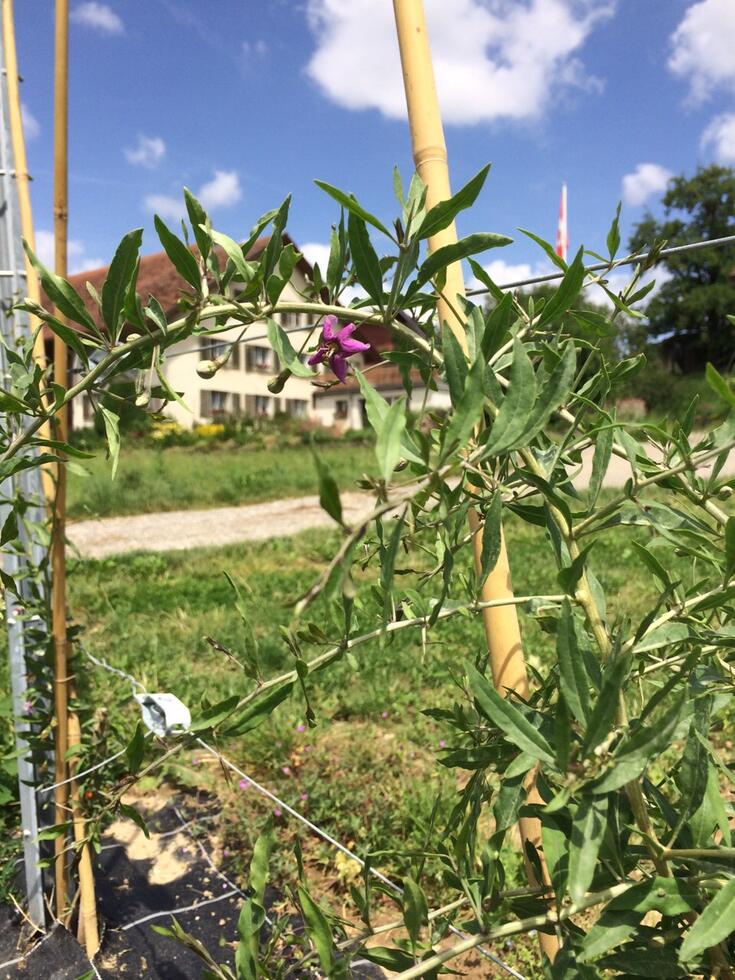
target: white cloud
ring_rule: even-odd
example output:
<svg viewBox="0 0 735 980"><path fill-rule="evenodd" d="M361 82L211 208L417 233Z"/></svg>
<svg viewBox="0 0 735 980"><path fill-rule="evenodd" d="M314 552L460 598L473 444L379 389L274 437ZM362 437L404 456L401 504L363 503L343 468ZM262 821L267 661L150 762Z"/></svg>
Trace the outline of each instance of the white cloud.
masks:
<svg viewBox="0 0 735 980"><path fill-rule="evenodd" d="M711 147L715 160L724 165L735 165L735 113L721 114L714 118L704 130L701 141L702 148L706 150Z"/></svg>
<svg viewBox="0 0 735 980"><path fill-rule="evenodd" d="M688 7L682 20L671 37L672 50L668 63L671 71L689 82L691 99L695 102L702 102L717 88L735 88L735 4L730 0L701 0Z"/></svg>
<svg viewBox="0 0 735 980"><path fill-rule="evenodd" d="M231 207L241 199L242 195L238 174L234 171L224 171L216 170L213 178L202 186L197 195L203 207L207 210L214 210L220 208Z"/></svg>
<svg viewBox="0 0 735 980"><path fill-rule="evenodd" d="M165 141L160 137L149 137L139 133L136 147L132 148L126 148L124 152L128 162L134 165L139 165L150 169L154 168L163 160L166 150Z"/></svg>
<svg viewBox="0 0 735 980"><path fill-rule="evenodd" d="M659 164L651 163L640 163L633 172L625 175L622 182L622 195L624 202L632 206L638 206L644 203L648 198L665 190L668 182L673 176L671 172Z"/></svg>
<svg viewBox="0 0 735 980"><path fill-rule="evenodd" d="M31 141L37 138L40 133L40 124L36 118L25 103L21 103L21 110L24 133L27 141Z"/></svg>
<svg viewBox="0 0 735 980"><path fill-rule="evenodd" d="M124 26L121 18L107 4L101 3L96 0L85 0L85 2L79 3L70 14L70 20L83 25L111 35L124 33Z"/></svg>
<svg viewBox="0 0 735 980"><path fill-rule="evenodd" d="M196 195L205 210L210 211L233 206L241 199L242 193L238 174L234 171L225 171L215 170L213 178L201 186ZM183 198L160 194L153 194L145 197L144 202L145 209L167 219L177 221L186 216L186 210Z"/></svg>
<svg viewBox="0 0 735 980"><path fill-rule="evenodd" d="M330 251L330 247L328 244L313 242L308 242L298 247L299 249L309 263L313 265L318 264L323 277L326 275L327 268Z"/></svg>
<svg viewBox="0 0 735 980"><path fill-rule="evenodd" d="M539 116L563 88L599 86L599 80L589 78L576 55L597 22L613 13L615 0L427 0L426 7L438 91L446 123L470 124L502 118L525 120ZM356 110L375 108L389 118L405 118L405 100L391 3L368 0L307 0L307 16L318 45L306 71L328 97L343 107Z"/></svg>
<svg viewBox="0 0 735 980"><path fill-rule="evenodd" d="M70 239L67 243L67 259L69 276L85 271L102 267L106 263L100 258L87 255L84 243L77 239ZM38 229L35 234L36 253L43 264L50 269L54 269L54 231L43 229Z"/></svg>
<svg viewBox="0 0 735 980"><path fill-rule="evenodd" d="M251 42L246 40L242 42L241 50L244 58L248 61L265 57L269 51L269 46L266 41L261 39Z"/></svg>

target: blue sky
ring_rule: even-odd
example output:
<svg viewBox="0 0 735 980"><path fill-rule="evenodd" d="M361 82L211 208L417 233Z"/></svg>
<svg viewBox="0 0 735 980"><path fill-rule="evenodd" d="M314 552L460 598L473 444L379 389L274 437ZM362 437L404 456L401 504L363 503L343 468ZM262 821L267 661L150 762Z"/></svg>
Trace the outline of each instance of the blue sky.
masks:
<svg viewBox="0 0 735 980"><path fill-rule="evenodd" d="M183 184L202 194L218 229L244 238L257 216L293 193L290 233L312 258L320 256L337 208L312 183L318 177L355 193L368 208L389 219L394 213L390 176L395 163L408 180L412 167L390 0L71 0L70 67L70 267L75 270L107 263L120 236L135 226L145 226L144 251L159 250L151 225L154 208L174 222ZM716 161L735 166L735 1L724 0L425 0L445 121L453 186L457 188L489 160L494 166L479 205L459 231L498 231L517 239L513 246L487 256L497 281L538 269L538 250L514 231L520 225L554 241L560 184L569 183L569 244L601 249L617 201L623 197L623 231L656 205L669 174L693 173L698 165ZM16 2L17 40L39 250L48 259L52 213L53 1Z"/></svg>

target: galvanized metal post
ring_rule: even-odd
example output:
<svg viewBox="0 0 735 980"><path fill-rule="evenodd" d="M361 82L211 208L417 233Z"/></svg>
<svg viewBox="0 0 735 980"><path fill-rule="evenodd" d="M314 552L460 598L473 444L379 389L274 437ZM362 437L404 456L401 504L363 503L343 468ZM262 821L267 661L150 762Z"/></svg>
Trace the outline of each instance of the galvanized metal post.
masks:
<svg viewBox="0 0 735 980"><path fill-rule="evenodd" d="M30 691L29 676L42 677L37 631L40 624L30 620L26 601L31 599L38 568L45 557L44 549L28 528L38 527L46 520L40 467L34 467L4 481L0 490L0 520L4 521L12 506L12 500L21 494L28 505L23 521L19 521L19 540L3 554L3 568L19 585L20 597L6 591L7 628L13 709L16 719L16 740L20 806L23 836L24 868L29 919L40 928L45 928L45 907L38 835L37 775L28 738L32 732L27 717ZM8 88L3 45L0 43L0 332L3 342L0 346L0 369L3 387L9 387L7 348L13 349L20 339L30 337L30 327L27 315L10 309L13 303L26 294L26 277L21 237L13 151L10 137ZM33 665L34 656L40 659L35 669ZM42 591L42 583L34 586Z"/></svg>

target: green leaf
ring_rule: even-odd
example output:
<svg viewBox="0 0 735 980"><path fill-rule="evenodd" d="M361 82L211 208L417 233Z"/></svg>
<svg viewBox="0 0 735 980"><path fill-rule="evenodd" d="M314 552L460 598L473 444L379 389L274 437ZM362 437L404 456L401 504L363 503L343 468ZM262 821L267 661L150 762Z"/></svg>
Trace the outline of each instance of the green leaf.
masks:
<svg viewBox="0 0 735 980"><path fill-rule="evenodd" d="M210 251L212 242L211 229L207 214L199 201L188 188L184 187L183 192L188 215L197 246L202 257L206 261Z"/></svg>
<svg viewBox="0 0 735 980"><path fill-rule="evenodd" d="M596 542L593 541L590 545L586 546L573 560L569 566L561 568L557 575L558 581L567 594L574 596L577 585L584 572L586 563L589 555Z"/></svg>
<svg viewBox="0 0 735 980"><path fill-rule="evenodd" d="M539 245L551 262L563 271L566 271L568 266L564 259L556 253L555 248L548 242L531 232L520 227L518 230Z"/></svg>
<svg viewBox="0 0 735 980"><path fill-rule="evenodd" d="M485 399L484 386L484 364L479 357L472 366L466 378L465 389L448 426L444 440L444 449L449 450L457 445L461 447L465 445L472 431L483 415Z"/></svg>
<svg viewBox="0 0 735 980"><path fill-rule="evenodd" d="M256 840L250 865L248 883L254 897L261 906L264 902L265 890L269 876L269 865L275 842L274 828L272 818L269 818L263 830Z"/></svg>
<svg viewBox="0 0 735 980"><path fill-rule="evenodd" d="M482 588L489 574L496 566L501 550L501 526L502 496L500 490L496 490L486 511L482 535L479 587Z"/></svg>
<svg viewBox="0 0 735 980"><path fill-rule="evenodd" d="M137 774L143 759L145 748L145 727L140 719L137 723L135 731L125 750L128 769L131 774Z"/></svg>
<svg viewBox="0 0 735 980"><path fill-rule="evenodd" d="M406 409L405 398L401 397L390 406L382 422L376 438L375 452L382 477L386 484L390 482L393 472L401 457L401 444L406 425Z"/></svg>
<svg viewBox="0 0 735 980"><path fill-rule="evenodd" d="M428 924L428 904L425 894L417 882L410 876L403 880L403 913L404 923L414 946L419 941L421 929Z"/></svg>
<svg viewBox="0 0 735 980"><path fill-rule="evenodd" d="M510 376L509 387L493 425L485 449L485 454L499 454L513 448L519 443L528 424L534 407L536 396L536 381L533 366L522 342L516 337L513 343L513 358Z"/></svg>
<svg viewBox="0 0 735 980"><path fill-rule="evenodd" d="M26 310L45 322L51 329L81 360L84 365L88 365L89 349L83 339L83 335L51 313L45 310L37 304L26 301L18 304L18 308ZM87 342L93 347L100 347L99 343L91 339ZM95 334L100 337L99 332L95 326Z"/></svg>
<svg viewBox="0 0 735 980"><path fill-rule="evenodd" d="M328 976L333 975L335 965L334 946L328 920L319 906L301 884L298 888L299 901L306 925L307 935L315 946L321 966Z"/></svg>
<svg viewBox="0 0 735 980"><path fill-rule="evenodd" d="M620 240L619 223L621 211L621 201L617 206L616 213L606 239L606 243L609 257L612 261L616 255L620 245Z"/></svg>
<svg viewBox="0 0 735 980"><path fill-rule="evenodd" d="M120 803L118 805L119 812L125 817L133 822L144 834L146 838L150 839L150 832L146 820L138 810L130 804Z"/></svg>
<svg viewBox="0 0 735 980"><path fill-rule="evenodd" d="M417 292L425 284L431 280L442 270L453 263L492 248L505 246L512 243L512 239L502 235L491 233L478 233L462 239L455 243L443 246L432 253L420 267L411 287L411 292ZM457 297L449 297L450 302L454 303Z"/></svg>
<svg viewBox="0 0 735 980"><path fill-rule="evenodd" d="M299 377L314 377L314 371L302 363L297 353L293 347L286 333L280 325L269 317L267 323L268 338L278 357L281 367L290 371L292 375Z"/></svg>
<svg viewBox="0 0 735 980"><path fill-rule="evenodd" d="M614 438L614 430L610 427L605 427L597 432L595 436L595 445L590 478L588 486L588 508L593 508L599 496L611 457Z"/></svg>
<svg viewBox="0 0 735 980"><path fill-rule="evenodd" d="M403 950L386 947L364 947L359 950L359 955L363 958L376 965L387 969L396 972L407 970L415 965L415 961L413 956Z"/></svg>
<svg viewBox="0 0 735 980"><path fill-rule="evenodd" d="M597 864L598 855L607 827L607 819L608 801L606 797L598 797L585 795L579 803L572 826L569 853L569 892L574 903L580 903L591 886Z"/></svg>
<svg viewBox="0 0 735 980"><path fill-rule="evenodd" d="M459 212L472 206L482 189L491 165L487 164L463 188L450 198L437 204L427 212L417 231L417 238L422 239L429 238L450 225Z"/></svg>
<svg viewBox="0 0 735 980"><path fill-rule="evenodd" d="M577 254L567 270L556 292L549 298L542 311L536 324L537 329L564 315L574 303L584 283L585 275L583 260L584 251L581 247Z"/></svg>
<svg viewBox="0 0 735 980"><path fill-rule="evenodd" d="M505 733L510 742L533 757L554 766L554 754L549 744L534 725L507 699L500 696L486 679L474 667L469 666L467 670L471 689L481 713Z"/></svg>
<svg viewBox="0 0 735 980"><path fill-rule="evenodd" d="M246 283L251 281L257 269L257 264L249 261L246 259L241 245L233 239L226 235L220 232L212 231L211 234L213 241L223 249L228 259L232 262L236 274Z"/></svg>
<svg viewBox="0 0 735 980"><path fill-rule="evenodd" d="M317 472L319 487L319 502L323 510L339 524L343 525L343 515L338 486L327 463L321 459L314 451L313 454Z"/></svg>
<svg viewBox="0 0 735 980"><path fill-rule="evenodd" d="M567 399L570 393L576 372L576 355L574 345L571 341L566 344L565 349L551 375L539 394L521 438L522 442L527 444L547 425L552 415Z"/></svg>
<svg viewBox="0 0 735 980"><path fill-rule="evenodd" d="M220 724L232 714L236 708L240 700L239 695L234 694L204 709L198 718L192 721L189 731L194 732L210 729L215 727Z"/></svg>
<svg viewBox="0 0 735 980"><path fill-rule="evenodd" d="M3 525L0 535L0 548L13 541L17 540L19 532L16 512L11 510Z"/></svg>
<svg viewBox="0 0 735 980"><path fill-rule="evenodd" d="M561 692L570 710L579 723L583 725L587 723L590 713L589 687L590 681L585 667L584 658L578 646L572 607L569 598L564 598L557 628L557 655L559 663Z"/></svg>
<svg viewBox="0 0 735 980"><path fill-rule="evenodd" d="M731 878L725 883L686 934L679 953L679 961L683 963L693 960L706 950L717 945L735 932L735 879Z"/></svg>
<svg viewBox="0 0 735 980"><path fill-rule="evenodd" d="M469 369L466 355L453 331L445 324L442 329L442 351L444 358L444 364L452 405L456 408L463 394Z"/></svg>
<svg viewBox="0 0 735 980"><path fill-rule="evenodd" d="M607 663L603 676L602 684L599 696L590 716L581 752L586 755L605 739L610 732L618 709L620 690L629 670L630 662L630 656L618 655L612 662Z"/></svg>
<svg viewBox="0 0 735 980"><path fill-rule="evenodd" d="M706 365L705 376L706 380L710 387L724 400L732 407L735 407L735 394L729 384L710 362Z"/></svg>
<svg viewBox="0 0 735 980"><path fill-rule="evenodd" d="M103 419L110 457L112 462L111 479L115 478L119 461L120 441L119 424L120 420L118 416L104 406L100 405L99 409Z"/></svg>
<svg viewBox="0 0 735 980"><path fill-rule="evenodd" d="M364 222L371 225L382 232L387 236L393 240L393 237L386 227L373 215L366 211L359 203L353 195L344 192L321 180L315 180L315 184L344 207L350 215L355 215L360 218Z"/></svg>
<svg viewBox="0 0 735 980"><path fill-rule="evenodd" d="M30 261L37 273L44 291L49 299L63 316L84 327L92 333L98 333L97 326L87 310L81 298L67 280L45 268L24 239L23 244Z"/></svg>
<svg viewBox="0 0 735 980"><path fill-rule="evenodd" d="M154 226L165 252L183 279L187 282L199 293L201 288L200 275L198 264L191 251L176 235L171 232L159 216L154 215Z"/></svg>
<svg viewBox="0 0 735 980"><path fill-rule="evenodd" d="M272 688L266 693L247 705L244 710L225 725L222 730L223 736L230 737L241 736L256 728L273 713L276 707L289 697L293 690L294 682L287 682Z"/></svg>
<svg viewBox="0 0 735 980"><path fill-rule="evenodd" d="M348 219L348 237L352 259L359 283L363 286L372 300L382 309L383 305L383 279L379 260L370 240L364 220L350 212Z"/></svg>
<svg viewBox="0 0 735 980"><path fill-rule="evenodd" d="M735 570L735 517L728 517L725 527L725 574L726 580L730 578Z"/></svg>
<svg viewBox="0 0 735 980"><path fill-rule="evenodd" d="M124 314L126 298L133 285L138 265L138 258L143 236L143 229L139 228L125 235L118 246L102 287L101 297L103 318L113 340L117 340L125 318Z"/></svg>

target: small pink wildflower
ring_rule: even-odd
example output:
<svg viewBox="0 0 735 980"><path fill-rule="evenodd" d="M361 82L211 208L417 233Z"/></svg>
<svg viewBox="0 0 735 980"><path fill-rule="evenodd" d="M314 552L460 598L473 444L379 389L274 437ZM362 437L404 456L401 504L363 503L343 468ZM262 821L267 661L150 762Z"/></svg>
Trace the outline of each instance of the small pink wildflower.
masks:
<svg viewBox="0 0 735 980"><path fill-rule="evenodd" d="M330 315L325 317L318 348L308 359L308 365L314 366L327 360L334 373L340 382L345 383L347 374L347 358L357 353L367 351L370 345L352 338L352 333L356 330L356 326L353 322L340 329L336 316Z"/></svg>
<svg viewBox="0 0 735 980"><path fill-rule="evenodd" d="M23 707L23 713L26 715L32 715L34 708L33 702L29 700L25 700Z"/></svg>
<svg viewBox="0 0 735 980"><path fill-rule="evenodd" d="M288 766L284 766L280 769L284 775L289 776L291 775L291 768Z"/></svg>
<svg viewBox="0 0 735 980"><path fill-rule="evenodd" d="M192 765L197 766L201 764L201 759L197 758L193 758L195 759L192 759Z"/></svg>
<svg viewBox="0 0 735 980"><path fill-rule="evenodd" d="M239 781L239 788L242 790L248 790L250 783L250 779L244 778Z"/></svg>
<svg viewBox="0 0 735 980"><path fill-rule="evenodd" d="M300 733L306 732L305 731L305 726L302 722L296 726L296 731Z"/></svg>
<svg viewBox="0 0 735 980"><path fill-rule="evenodd" d="M440 749L444 749L446 746L446 742L444 739L440 739L438 745Z"/></svg>
<svg viewBox="0 0 735 980"><path fill-rule="evenodd" d="M273 813L276 818L280 818L282 815L282 810L279 808L274 808Z"/></svg>
<svg viewBox="0 0 735 980"><path fill-rule="evenodd" d="M387 710L382 712L381 717L383 719L388 719L389 717L389 713Z"/></svg>
<svg viewBox="0 0 735 980"><path fill-rule="evenodd" d="M307 753L312 751L312 747L311 745L307 745L305 746L304 747L304 752Z"/></svg>
<svg viewBox="0 0 735 980"><path fill-rule="evenodd" d="M303 802L307 801L309 797L308 793L302 792L300 795L300 800Z"/></svg>

